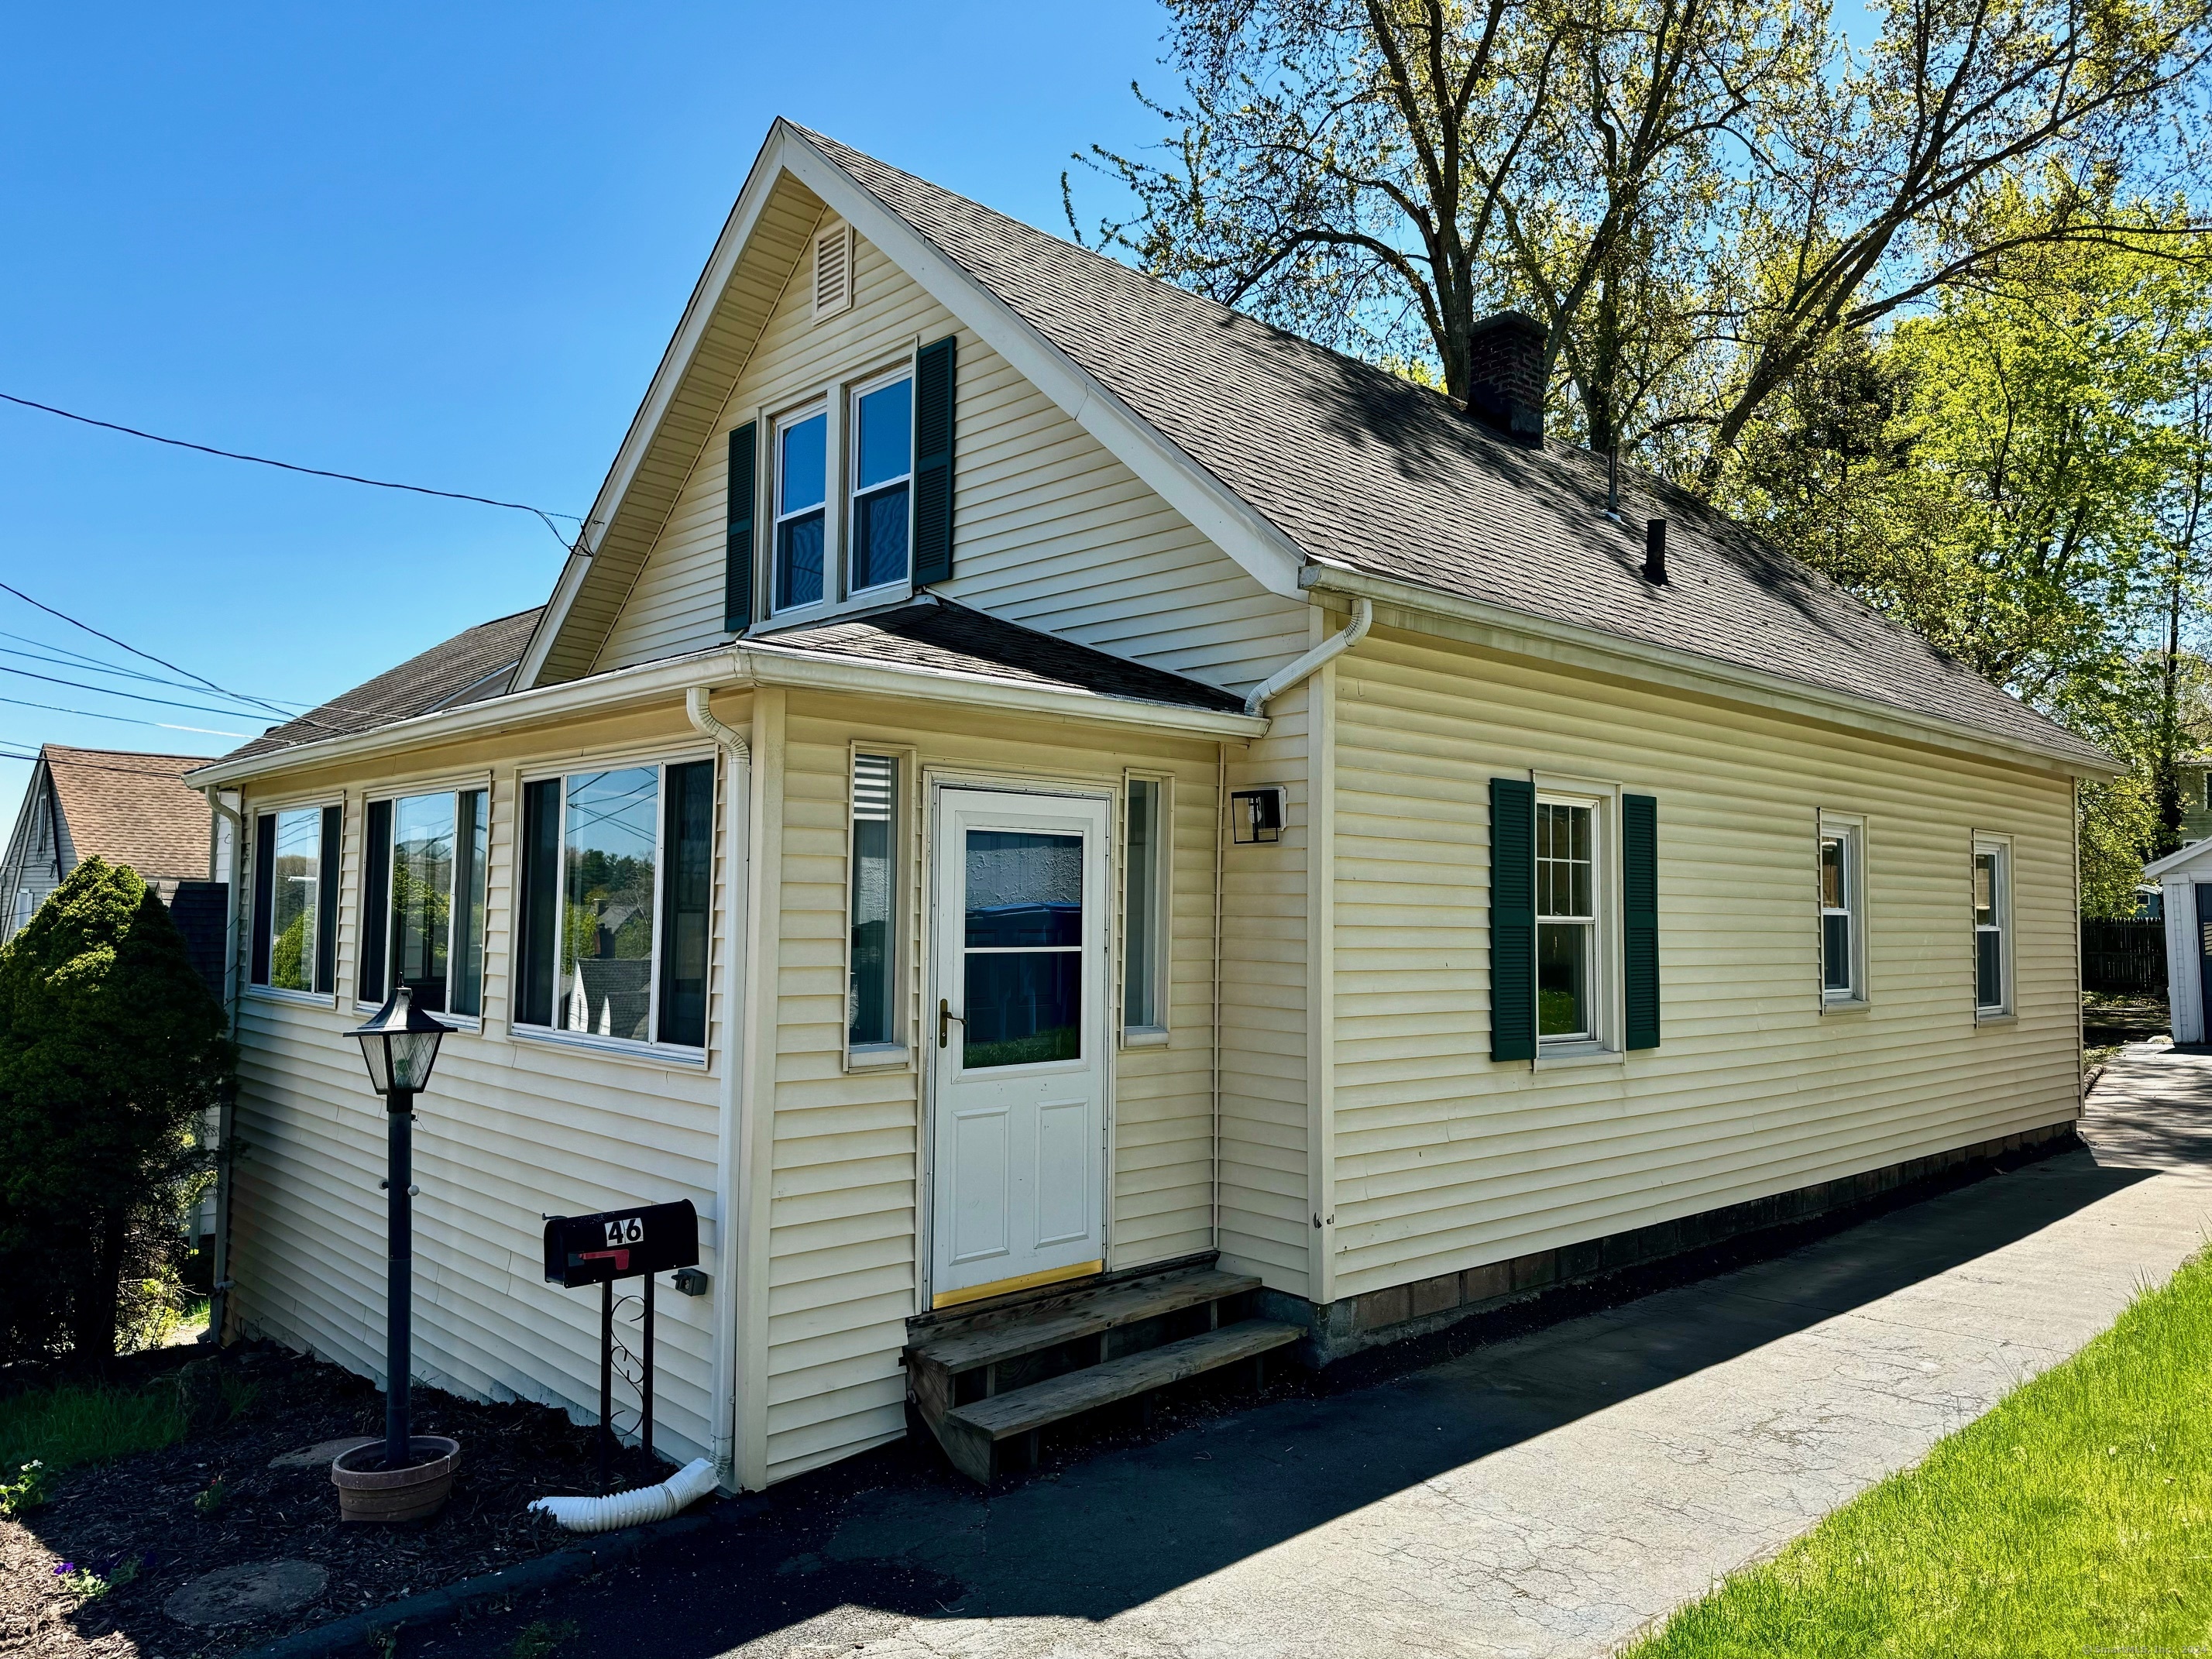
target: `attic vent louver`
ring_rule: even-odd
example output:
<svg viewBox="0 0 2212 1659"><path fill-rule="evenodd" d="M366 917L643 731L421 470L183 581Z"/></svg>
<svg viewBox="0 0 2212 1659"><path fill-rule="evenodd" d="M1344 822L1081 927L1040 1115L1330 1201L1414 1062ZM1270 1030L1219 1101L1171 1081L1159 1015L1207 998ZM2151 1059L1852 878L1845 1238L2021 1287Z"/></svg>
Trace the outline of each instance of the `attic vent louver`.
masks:
<svg viewBox="0 0 2212 1659"><path fill-rule="evenodd" d="M814 240L814 274L812 316L817 319L844 312L852 305L852 233L850 226L840 225L819 232Z"/></svg>

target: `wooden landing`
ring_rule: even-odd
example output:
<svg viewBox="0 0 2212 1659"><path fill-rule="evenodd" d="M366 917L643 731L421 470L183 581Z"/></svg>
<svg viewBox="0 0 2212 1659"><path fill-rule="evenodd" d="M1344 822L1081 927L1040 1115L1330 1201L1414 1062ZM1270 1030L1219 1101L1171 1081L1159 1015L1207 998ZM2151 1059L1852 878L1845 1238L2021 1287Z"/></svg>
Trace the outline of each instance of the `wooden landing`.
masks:
<svg viewBox="0 0 2212 1659"><path fill-rule="evenodd" d="M1196 1267L934 1323L916 1332L905 1353L915 1407L956 1467L985 1485L1002 1469L1008 1442L1019 1442L1033 1463L1040 1430L1101 1407L1139 1398L1172 1382L1243 1361L1262 1367L1266 1355L1300 1340L1302 1328L1251 1317L1260 1281L1252 1277Z"/></svg>

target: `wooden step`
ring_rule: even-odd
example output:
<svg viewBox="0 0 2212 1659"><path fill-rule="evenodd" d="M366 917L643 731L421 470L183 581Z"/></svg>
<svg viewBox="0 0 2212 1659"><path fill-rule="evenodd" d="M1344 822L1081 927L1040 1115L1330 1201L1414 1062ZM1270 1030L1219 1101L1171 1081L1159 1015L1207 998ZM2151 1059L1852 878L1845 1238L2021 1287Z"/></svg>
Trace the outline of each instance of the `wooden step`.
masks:
<svg viewBox="0 0 2212 1659"><path fill-rule="evenodd" d="M1206 1267L1087 1291L1063 1305L1027 1316L1000 1316L987 1323L954 1327L922 1334L908 1346L908 1361L956 1376L1209 1302L1221 1301L1259 1288L1259 1279Z"/></svg>
<svg viewBox="0 0 2212 1659"><path fill-rule="evenodd" d="M953 1463L974 1479L987 1485L995 1471L997 1446L1011 1438L1032 1435L1051 1424L1243 1360L1255 1359L1299 1340L1305 1333L1297 1326L1255 1319L1243 1321L1132 1353L951 1409L933 1426Z"/></svg>

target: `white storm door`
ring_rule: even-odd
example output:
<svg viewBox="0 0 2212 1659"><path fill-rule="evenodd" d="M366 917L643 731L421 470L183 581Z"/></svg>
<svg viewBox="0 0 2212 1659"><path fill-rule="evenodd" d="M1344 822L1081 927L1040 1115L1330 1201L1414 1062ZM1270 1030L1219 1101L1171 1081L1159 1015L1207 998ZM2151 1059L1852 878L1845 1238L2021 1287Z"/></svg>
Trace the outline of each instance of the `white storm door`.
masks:
<svg viewBox="0 0 2212 1659"><path fill-rule="evenodd" d="M1109 810L1106 799L941 787L938 792L933 880L933 990L925 1028L934 1068L932 1305L938 1307L1097 1271L1103 1266L1103 1124L1106 1080Z"/></svg>

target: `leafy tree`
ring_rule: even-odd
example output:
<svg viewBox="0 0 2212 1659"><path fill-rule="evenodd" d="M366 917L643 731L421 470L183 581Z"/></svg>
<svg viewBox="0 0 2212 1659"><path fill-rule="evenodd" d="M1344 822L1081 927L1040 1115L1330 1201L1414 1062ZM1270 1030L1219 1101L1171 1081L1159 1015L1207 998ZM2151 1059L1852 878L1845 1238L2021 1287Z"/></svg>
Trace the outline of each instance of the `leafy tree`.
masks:
<svg viewBox="0 0 2212 1659"><path fill-rule="evenodd" d="M202 1160L190 1133L198 1115L216 1103L232 1061L222 1010L192 967L166 908L131 869L86 860L0 951L0 1327L9 1358L70 1349L79 1360L97 1364L114 1355L125 1284L155 1276L178 1241L175 1218Z"/></svg>
<svg viewBox="0 0 2212 1659"><path fill-rule="evenodd" d="M1158 274L1360 356L1431 361L1451 396L1468 396L1469 331L1486 311L1518 303L1546 323L1568 422L1595 449L1638 443L1682 477L1710 489L1744 430L1773 396L1838 337L1886 323L1942 292L1974 286L2014 251L2049 243L2158 242L2166 226L2115 222L2104 210L2118 191L2149 189L2186 151L2169 122L2191 116L2212 32L2209 0L1895 0L1869 11L1877 32L1863 50L1833 21L1826 0L1169 0L1168 61L1183 84L1176 101L1146 100L1169 129L1160 157L1096 150L1086 160L1133 198L1133 216L1101 222L1097 236ZM2040 179L2034 217L1995 211L2023 179Z"/></svg>

